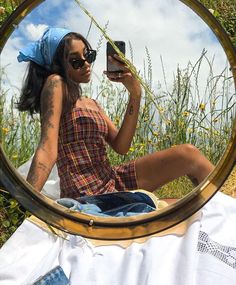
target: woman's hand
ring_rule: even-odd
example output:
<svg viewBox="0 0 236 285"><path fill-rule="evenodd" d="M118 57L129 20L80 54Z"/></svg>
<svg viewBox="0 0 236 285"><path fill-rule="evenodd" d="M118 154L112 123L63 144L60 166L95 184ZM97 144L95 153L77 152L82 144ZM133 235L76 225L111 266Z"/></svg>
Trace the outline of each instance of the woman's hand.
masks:
<svg viewBox="0 0 236 285"><path fill-rule="evenodd" d="M104 71L104 75L105 73L110 81L111 80L113 82L118 82L123 83L123 84L126 88L130 94L131 96L140 97L141 95L141 88L140 83L138 80L132 73L128 67L122 60L119 56L115 54L114 57L109 56L108 60L112 63L114 64L114 63L119 67L122 72L112 72Z"/></svg>

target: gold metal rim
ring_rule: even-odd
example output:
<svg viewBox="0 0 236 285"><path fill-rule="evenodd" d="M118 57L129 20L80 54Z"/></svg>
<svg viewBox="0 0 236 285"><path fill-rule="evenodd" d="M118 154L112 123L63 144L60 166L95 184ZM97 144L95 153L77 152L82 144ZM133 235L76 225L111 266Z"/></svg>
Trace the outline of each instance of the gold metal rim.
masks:
<svg viewBox="0 0 236 285"><path fill-rule="evenodd" d="M16 198L23 207L39 218L52 226L69 233L79 235L90 238L106 240L119 240L130 239L147 236L166 230L178 224L188 218L204 206L220 188L231 172L236 159L236 125L234 125L231 139L223 156L216 166L213 172L207 177L203 183L196 188L188 195L173 205L171 205L160 211L134 217L118 218L104 218L86 215L79 213L71 213L65 210L54 202L41 194L35 192L31 186L19 175L6 156L0 145L0 185L5 189L10 192L12 196ZM228 58L233 74L235 85L236 87L236 55L235 50L229 38L224 30L218 22L208 10L196 0L179 0L189 7L202 18L215 34L220 42ZM0 52L2 50L9 37L16 27L25 16L44 0L25 0L5 22L0 29Z"/></svg>

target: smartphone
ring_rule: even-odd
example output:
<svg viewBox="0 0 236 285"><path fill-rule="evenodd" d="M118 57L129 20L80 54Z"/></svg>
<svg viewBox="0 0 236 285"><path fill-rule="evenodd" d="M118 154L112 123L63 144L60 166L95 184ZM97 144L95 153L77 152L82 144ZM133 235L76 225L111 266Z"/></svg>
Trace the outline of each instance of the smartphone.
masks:
<svg viewBox="0 0 236 285"><path fill-rule="evenodd" d="M109 72L113 72L118 73L123 72L115 63L111 63L108 59L108 56L113 56L117 53L110 43L108 41L107 43L106 55L107 59L107 71ZM114 41L115 44L124 55L125 55L125 42L123 41Z"/></svg>

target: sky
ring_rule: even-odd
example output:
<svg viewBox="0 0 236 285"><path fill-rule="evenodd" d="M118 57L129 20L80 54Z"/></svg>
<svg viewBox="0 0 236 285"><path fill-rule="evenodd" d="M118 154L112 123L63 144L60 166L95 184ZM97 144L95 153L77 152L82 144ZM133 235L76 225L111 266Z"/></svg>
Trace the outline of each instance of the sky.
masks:
<svg viewBox="0 0 236 285"><path fill-rule="evenodd" d="M187 65L189 61L193 64L198 60L203 50L207 50L207 56L211 62L214 57L213 74L220 74L226 65L227 60L224 51L215 36L209 28L193 11L178 0L121 0L117 1L105 0L87 0L82 2L84 6L95 18L100 25L104 27L108 24L107 33L114 40L122 40L126 42L127 58L131 59L131 55L130 50L132 49L134 64L139 72L144 74L144 63L147 67L147 49L151 60L152 67L153 89L157 88L158 84L164 85L164 78L162 68L161 57L163 62L167 84L171 84L177 67L184 69ZM90 28L90 20L79 7L75 0L46 0L36 8L20 23L18 27L12 34L5 46L1 55L1 66L5 68L6 77L3 81L3 85L8 89L10 84L11 92L18 94L21 87L25 69L27 64L17 62L18 50L28 42L36 40L40 37L47 26L62 27L67 28L87 36L92 47L96 49L101 38L101 34L98 29L94 25ZM106 68L106 59L105 55L106 45L104 38L101 47L99 48L96 62L94 66L94 78L101 78L103 72ZM204 89L209 68L205 62L201 67L200 77L202 84L202 91ZM95 84L98 84L96 79L94 79Z"/></svg>

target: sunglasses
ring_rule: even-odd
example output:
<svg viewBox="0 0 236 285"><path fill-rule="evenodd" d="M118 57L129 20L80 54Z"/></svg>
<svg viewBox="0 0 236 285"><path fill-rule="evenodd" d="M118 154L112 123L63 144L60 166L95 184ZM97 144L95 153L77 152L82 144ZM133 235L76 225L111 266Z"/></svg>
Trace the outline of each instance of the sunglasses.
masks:
<svg viewBox="0 0 236 285"><path fill-rule="evenodd" d="M95 61L96 57L96 50L88 50L85 55L84 54L85 59L78 58L74 58L69 60L70 63L73 68L74 69L78 69L83 67L86 61L90 64Z"/></svg>

